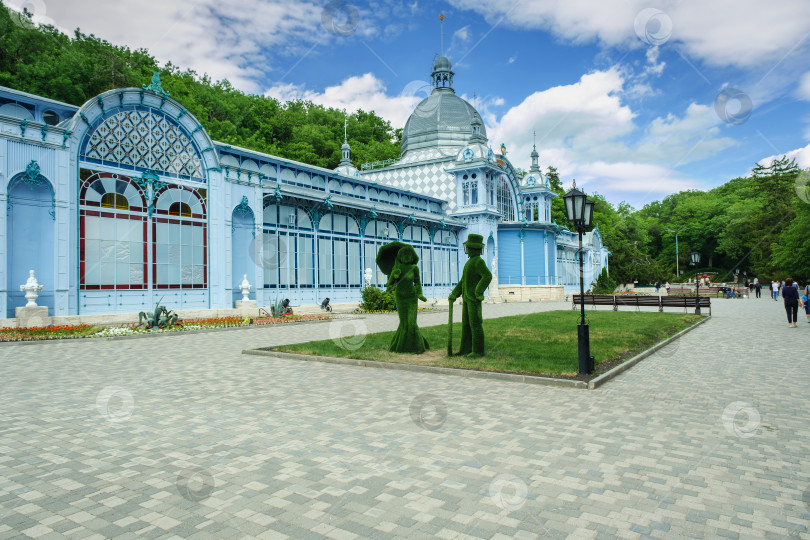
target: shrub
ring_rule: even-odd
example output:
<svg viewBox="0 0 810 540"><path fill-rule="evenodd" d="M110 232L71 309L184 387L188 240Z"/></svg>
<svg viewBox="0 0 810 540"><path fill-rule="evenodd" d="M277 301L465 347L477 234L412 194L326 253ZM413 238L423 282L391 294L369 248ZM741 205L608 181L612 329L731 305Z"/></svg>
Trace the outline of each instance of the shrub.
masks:
<svg viewBox="0 0 810 540"><path fill-rule="evenodd" d="M603 268L598 278L595 286L593 289L594 294L611 294L615 291L616 285L610 278L607 271L607 268Z"/></svg>
<svg viewBox="0 0 810 540"><path fill-rule="evenodd" d="M363 310L370 311L396 311L396 304L393 294L387 291L374 286L363 287L361 291L362 299L360 306Z"/></svg>

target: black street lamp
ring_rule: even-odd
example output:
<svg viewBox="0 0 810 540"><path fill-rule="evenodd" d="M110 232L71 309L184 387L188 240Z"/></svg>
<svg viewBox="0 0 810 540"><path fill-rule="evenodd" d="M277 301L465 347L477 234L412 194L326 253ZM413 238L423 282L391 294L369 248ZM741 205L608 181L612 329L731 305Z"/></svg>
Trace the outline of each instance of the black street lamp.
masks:
<svg viewBox="0 0 810 540"><path fill-rule="evenodd" d="M700 282L698 276L698 270L697 266L700 261L700 253L697 251L692 251L691 256L691 260L695 267L696 277L695 281L696 289L695 314L701 314L699 298L699 288Z"/></svg>
<svg viewBox="0 0 810 540"><path fill-rule="evenodd" d="M587 199L586 193L577 189L574 180L572 189L563 196L567 219L574 224L577 230L579 239L579 263L581 306L581 321L578 327L578 368L580 374L591 374L594 369L594 358L590 355L589 336L589 328L585 321L585 313L583 259L583 251L582 236L586 229L590 227L592 223L594 202Z"/></svg>

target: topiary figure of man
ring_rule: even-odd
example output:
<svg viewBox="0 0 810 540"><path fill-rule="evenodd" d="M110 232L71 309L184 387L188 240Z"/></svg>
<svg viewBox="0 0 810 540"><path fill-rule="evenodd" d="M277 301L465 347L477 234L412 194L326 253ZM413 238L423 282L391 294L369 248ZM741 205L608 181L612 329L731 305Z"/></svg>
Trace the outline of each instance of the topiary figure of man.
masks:
<svg viewBox="0 0 810 540"><path fill-rule="evenodd" d="M461 345L459 355L482 356L484 352L484 340L482 310L482 302L484 298L484 293L491 281L492 275L481 255L484 247L482 235L470 234L464 244L465 252L469 258L464 267L461 281L455 287L447 299L452 304L460 295L463 300Z"/></svg>

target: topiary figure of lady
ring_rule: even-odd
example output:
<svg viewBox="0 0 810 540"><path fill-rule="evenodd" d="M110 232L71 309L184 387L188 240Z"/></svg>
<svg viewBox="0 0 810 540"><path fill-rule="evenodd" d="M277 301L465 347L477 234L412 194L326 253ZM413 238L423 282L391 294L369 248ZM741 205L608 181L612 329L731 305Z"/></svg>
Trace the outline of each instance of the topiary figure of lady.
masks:
<svg viewBox="0 0 810 540"><path fill-rule="evenodd" d="M484 355L484 334L483 329L482 306L485 291L489 286L492 276L485 262L480 256L484 248L483 237L477 234L470 234L464 244L465 251L469 258L464 267L461 281L455 287L448 298L451 305L460 295L463 299L462 329L460 355L479 356Z"/></svg>
<svg viewBox="0 0 810 540"><path fill-rule="evenodd" d="M392 242L380 248L376 261L381 271L389 277L386 287L393 291L399 318L399 325L389 347L390 352L411 353L421 354L429 349L428 341L420 334L417 324L417 314L418 300L426 301L423 294L418 265L419 258L412 246L401 242Z"/></svg>

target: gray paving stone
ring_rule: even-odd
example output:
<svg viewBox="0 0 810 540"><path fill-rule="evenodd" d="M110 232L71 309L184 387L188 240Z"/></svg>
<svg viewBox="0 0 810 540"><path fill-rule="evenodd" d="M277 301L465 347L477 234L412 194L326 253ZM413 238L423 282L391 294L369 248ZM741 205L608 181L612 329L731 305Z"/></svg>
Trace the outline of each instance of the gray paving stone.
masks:
<svg viewBox="0 0 810 540"><path fill-rule="evenodd" d="M804 537L810 513L810 427L806 426L807 352L810 325L788 330L780 304L753 300L715 300L712 319L595 391L241 355L245 348L330 338L330 326L350 321L113 341L52 342L25 346L0 344L1 409L4 432L0 457L0 523L9 527L0 537L18 537L42 521L58 537L243 538L274 530L293 538L328 538L332 530L361 538L432 538L439 534L472 538L661 537ZM411 420L410 405L423 393L438 397L448 409L446 421L437 431L423 430ZM96 401L102 388L117 387L132 398L131 416L109 419ZM487 317L571 307L561 303L484 305ZM178 476L195 471L215 480L213 489L190 484L189 501L177 485ZM397 316L376 314L361 320L369 332L396 328ZM419 325L442 324L447 313L422 313ZM513 483L494 494L499 477ZM525 497L515 495L514 482L525 485Z"/></svg>

